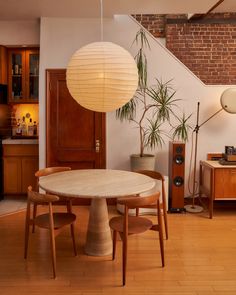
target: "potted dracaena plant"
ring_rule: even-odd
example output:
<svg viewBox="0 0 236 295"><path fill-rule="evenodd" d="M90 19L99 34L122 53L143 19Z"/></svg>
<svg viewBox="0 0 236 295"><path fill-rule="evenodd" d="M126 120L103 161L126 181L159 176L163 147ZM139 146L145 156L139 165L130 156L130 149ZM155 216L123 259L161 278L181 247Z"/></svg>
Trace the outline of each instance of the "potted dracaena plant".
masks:
<svg viewBox="0 0 236 295"><path fill-rule="evenodd" d="M138 126L139 136L139 154L131 155L131 170L133 171L143 169L154 170L155 162L155 156L150 154L145 153L146 148L152 150L157 147L161 147L163 144L166 136L173 140L176 139L185 142L188 138L188 130L191 128L188 124L188 120L191 115L187 116L183 113L181 117L176 116L176 110L179 99L174 98L176 92L171 86L171 81L163 82L162 80L156 79L156 83L152 86L148 86L147 66L148 66L145 50L150 48L147 38L143 29L137 32L134 42L140 46L137 54L135 58L137 64L139 79L138 89L134 97L126 104L116 111L116 117L122 121L127 120ZM161 130L164 123L170 127L170 130L166 131ZM177 121L177 126L172 125L172 120ZM138 113L136 111L138 107Z"/></svg>

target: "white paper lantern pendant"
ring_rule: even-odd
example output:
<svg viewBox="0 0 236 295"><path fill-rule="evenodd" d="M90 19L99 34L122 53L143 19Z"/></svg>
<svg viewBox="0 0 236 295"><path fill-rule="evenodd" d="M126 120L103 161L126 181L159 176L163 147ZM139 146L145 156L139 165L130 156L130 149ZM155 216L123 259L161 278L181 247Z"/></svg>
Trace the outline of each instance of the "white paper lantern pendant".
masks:
<svg viewBox="0 0 236 295"><path fill-rule="evenodd" d="M104 112L114 111L124 105L133 97L138 85L138 75L137 66L134 59L128 51L116 44L109 42L94 42L83 47L76 51L72 57L67 67L66 78L67 86L72 97L82 106L93 111Z"/></svg>

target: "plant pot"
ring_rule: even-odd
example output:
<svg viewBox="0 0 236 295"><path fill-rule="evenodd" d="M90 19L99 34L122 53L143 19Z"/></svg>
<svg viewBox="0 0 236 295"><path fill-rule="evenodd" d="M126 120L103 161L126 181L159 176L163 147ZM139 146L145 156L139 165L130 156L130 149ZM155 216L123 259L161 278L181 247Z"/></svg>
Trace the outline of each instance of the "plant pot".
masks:
<svg viewBox="0 0 236 295"><path fill-rule="evenodd" d="M154 170L155 168L155 156L151 154L144 154L144 156L142 157L138 154L134 154L130 156L130 161L131 171L146 170Z"/></svg>

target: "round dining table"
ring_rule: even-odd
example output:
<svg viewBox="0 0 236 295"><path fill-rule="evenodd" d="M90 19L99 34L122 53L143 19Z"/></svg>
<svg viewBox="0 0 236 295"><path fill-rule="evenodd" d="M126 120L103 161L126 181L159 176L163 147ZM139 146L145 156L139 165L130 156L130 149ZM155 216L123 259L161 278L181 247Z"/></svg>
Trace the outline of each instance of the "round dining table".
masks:
<svg viewBox="0 0 236 295"><path fill-rule="evenodd" d="M149 190L155 186L155 181L151 178L142 174L126 171L106 169L83 169L81 170L73 170L51 174L40 178L39 183L40 188L52 194L65 197L76 198L92 198L91 202L85 249L86 254L96 256L104 256L112 253L112 245L111 232L109 226L108 210L107 205L106 198L116 198L136 195Z"/></svg>

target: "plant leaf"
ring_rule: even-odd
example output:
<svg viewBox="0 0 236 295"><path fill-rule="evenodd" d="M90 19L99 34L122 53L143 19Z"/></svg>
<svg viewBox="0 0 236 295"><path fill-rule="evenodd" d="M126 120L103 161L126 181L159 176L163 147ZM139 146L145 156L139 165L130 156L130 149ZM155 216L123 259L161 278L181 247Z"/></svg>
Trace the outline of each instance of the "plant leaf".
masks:
<svg viewBox="0 0 236 295"><path fill-rule="evenodd" d="M149 124L147 128L145 130L145 135L144 133L145 139L145 145L147 148L147 146L151 148L149 149L155 149L153 148L160 146L161 148L164 142L164 141L162 137L163 133L160 127L162 123L157 120L153 121L148 119Z"/></svg>
<svg viewBox="0 0 236 295"><path fill-rule="evenodd" d="M126 120L130 121L131 120L135 117L136 113L136 103L134 99L131 99L130 101L120 108L116 110L116 118L119 118L121 121L122 123L125 119Z"/></svg>
<svg viewBox="0 0 236 295"><path fill-rule="evenodd" d="M170 121L171 114L174 114L174 107L177 107L177 102L180 100L174 98L176 91L174 91L170 85L170 81L168 81L164 83L160 80L156 79L157 82L155 86L151 87L146 90L147 95L154 101L155 110L154 112L158 119L163 122L166 121Z"/></svg>
<svg viewBox="0 0 236 295"><path fill-rule="evenodd" d="M188 133L191 128L192 130L192 127L188 124L188 120L189 120L192 114L191 114L186 118L184 113L183 113L181 118L175 117L178 119L179 123L174 129L175 129L173 133L173 139L177 138L178 139L183 141L184 142L188 141Z"/></svg>

